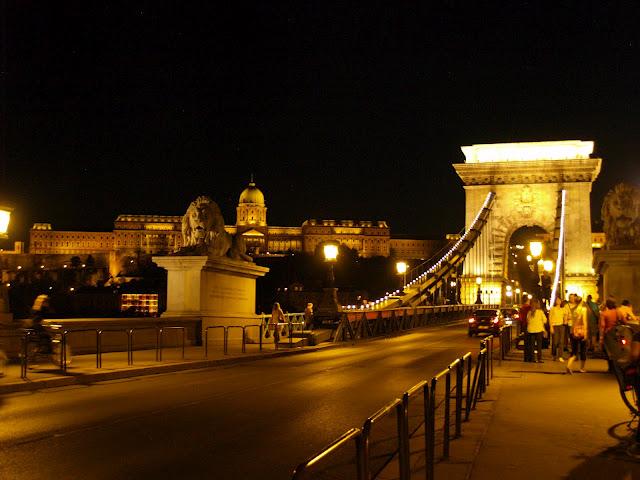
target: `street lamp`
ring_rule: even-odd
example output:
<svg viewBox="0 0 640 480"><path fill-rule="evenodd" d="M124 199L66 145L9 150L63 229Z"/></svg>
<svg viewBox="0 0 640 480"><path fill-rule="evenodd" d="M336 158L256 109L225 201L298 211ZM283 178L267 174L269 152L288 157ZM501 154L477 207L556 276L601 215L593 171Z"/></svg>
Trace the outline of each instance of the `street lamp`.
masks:
<svg viewBox="0 0 640 480"><path fill-rule="evenodd" d="M398 261L396 264L396 270L398 275L402 275L403 277L403 283L403 285L402 283L403 290L406 285L406 281L407 263L403 261Z"/></svg>
<svg viewBox="0 0 640 480"><path fill-rule="evenodd" d="M539 258L541 256L543 248L542 242L538 241L533 241L529 243L529 248L531 255L534 260ZM540 280L539 267L540 261L534 261L534 267L535 287L536 291L534 293L536 294L537 298L541 298L540 291Z"/></svg>
<svg viewBox="0 0 640 480"><path fill-rule="evenodd" d="M521 298L520 296L521 292L520 288L516 288L515 290L516 296L516 303L520 303Z"/></svg>
<svg viewBox="0 0 640 480"><path fill-rule="evenodd" d="M482 283L482 279L479 275L477 278L476 276L477 292L477 296L475 304L483 304L481 296L482 294L481 287Z"/></svg>
<svg viewBox="0 0 640 480"><path fill-rule="evenodd" d="M553 271L554 263L552 260L545 260L543 263L543 267L545 272L549 273Z"/></svg>
<svg viewBox="0 0 640 480"><path fill-rule="evenodd" d="M333 322L338 316L339 307L337 295L337 288L333 285L335 284L334 269L334 264L336 263L339 251L338 244L328 243L323 246L324 258L329 267L328 272L327 287L323 288L323 294L316 311L316 315L321 321L326 320Z"/></svg>
<svg viewBox="0 0 640 480"><path fill-rule="evenodd" d="M0 206L0 238L4 239L8 238L8 229L10 221L11 215L13 209L9 207L4 206Z"/></svg>
<svg viewBox="0 0 640 480"><path fill-rule="evenodd" d="M330 243L324 245L323 250L325 260L329 265L329 277L328 275L329 287L332 288L335 282L334 271L333 265L337 261L338 251L338 246L334 244L328 244Z"/></svg>

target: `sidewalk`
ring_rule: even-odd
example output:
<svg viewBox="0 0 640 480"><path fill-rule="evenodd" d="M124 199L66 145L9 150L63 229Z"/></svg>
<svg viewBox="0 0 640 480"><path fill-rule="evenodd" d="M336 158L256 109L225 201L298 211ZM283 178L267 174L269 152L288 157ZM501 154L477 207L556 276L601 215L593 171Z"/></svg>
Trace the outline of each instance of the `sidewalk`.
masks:
<svg viewBox="0 0 640 480"><path fill-rule="evenodd" d="M470 421L463 424L462 437L451 442L451 454L449 460L440 460L435 467L435 478L451 480L484 480L500 478L539 479L600 479L617 480L640 479L640 456L633 456L629 450L633 433L626 426L632 416L621 400L616 379L608 372L605 360L587 359L587 373L565 374L565 364L545 358L542 364L522 362L522 352L515 350L500 365L494 359L494 376L483 399L471 414ZM422 431L411 440L411 479L425 479L424 435ZM397 478L397 462L393 461L379 478L388 480ZM436 448L436 459L442 459L442 443L439 439Z"/></svg>
<svg viewBox="0 0 640 480"><path fill-rule="evenodd" d="M156 349L133 351L134 365L127 365L127 352L111 352L102 354L102 368L96 368L96 354L74 355L65 375L52 363L45 361L29 366L27 379L20 379L21 367L19 363L11 363L4 366L4 376L0 376L0 394L57 387L163 373L233 364L269 358L308 353L342 346L342 344L324 343L317 346L299 347L281 347L276 350L273 341L265 342L261 353L258 344L246 344L246 353L242 353L240 345L229 345L229 353L224 355L222 342L211 341L206 359L204 347L186 347L184 359L182 357L182 348L165 347L162 352L162 361L156 361Z"/></svg>

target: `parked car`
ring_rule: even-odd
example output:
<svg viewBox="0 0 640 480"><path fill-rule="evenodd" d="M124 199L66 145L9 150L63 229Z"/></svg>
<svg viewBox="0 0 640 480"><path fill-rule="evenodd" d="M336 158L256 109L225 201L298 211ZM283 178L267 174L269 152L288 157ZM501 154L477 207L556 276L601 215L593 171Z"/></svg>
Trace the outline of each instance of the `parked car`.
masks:
<svg viewBox="0 0 640 480"><path fill-rule="evenodd" d="M504 318L500 309L478 309L468 321L468 337L479 334L479 333L498 334L500 329L504 324Z"/></svg>
<svg viewBox="0 0 640 480"><path fill-rule="evenodd" d="M519 310L516 308L501 308L500 311L502 316L504 320L504 325L511 325L519 321L520 316L519 315Z"/></svg>

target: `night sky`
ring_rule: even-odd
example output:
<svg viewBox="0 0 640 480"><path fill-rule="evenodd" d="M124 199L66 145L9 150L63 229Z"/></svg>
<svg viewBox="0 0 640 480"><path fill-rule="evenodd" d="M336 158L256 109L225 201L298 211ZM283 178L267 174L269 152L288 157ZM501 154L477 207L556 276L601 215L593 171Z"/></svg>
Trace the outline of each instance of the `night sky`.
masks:
<svg viewBox="0 0 640 480"><path fill-rule="evenodd" d="M221 205L227 223L234 223L237 198L252 173L266 197L270 225L299 225L307 218L388 220L393 232L437 237L462 229L464 221L464 192L451 164L464 161L459 146L476 143L576 139L596 141L596 153L603 158L603 171L593 190L595 229L603 194L622 178L639 184L640 116L640 11L635 2L442 1L404 2L219 2L40 2L5 0L3 13L2 140L2 196L16 206L11 240L25 239L32 222L51 222L56 229L111 230L117 213L182 214L195 195L208 194Z"/></svg>

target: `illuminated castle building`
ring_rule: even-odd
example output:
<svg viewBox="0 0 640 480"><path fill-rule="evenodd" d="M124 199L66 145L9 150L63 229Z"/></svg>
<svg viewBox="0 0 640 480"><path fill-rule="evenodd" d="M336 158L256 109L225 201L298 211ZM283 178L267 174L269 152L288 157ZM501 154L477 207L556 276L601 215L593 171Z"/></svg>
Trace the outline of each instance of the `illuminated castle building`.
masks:
<svg viewBox="0 0 640 480"><path fill-rule="evenodd" d="M242 235L245 239L249 252L255 255L275 255L293 252L313 252L325 242L336 242L355 250L363 257L384 256L394 256L405 259L418 259L429 258L445 241L401 238L392 238L390 228L385 221L321 220L308 219L298 227L269 226L267 222L267 210L264 195L252 180L240 195L236 213L236 224L224 226L229 233ZM141 255L151 255L173 252L182 246L181 226L182 216L142 215L122 214L116 218L113 232L55 231L49 223L35 223L30 231L29 254L62 256L91 255L108 263L109 271L114 275L118 273L126 259Z"/></svg>

